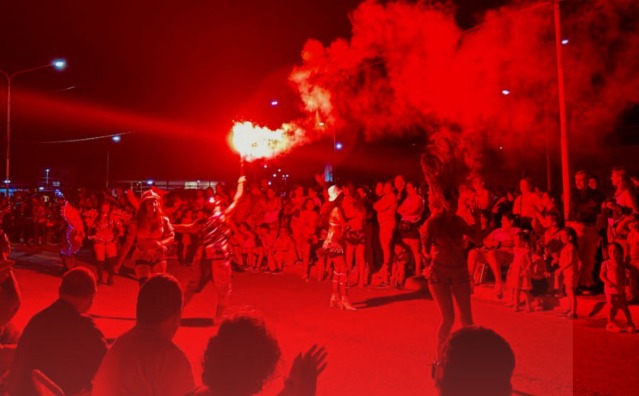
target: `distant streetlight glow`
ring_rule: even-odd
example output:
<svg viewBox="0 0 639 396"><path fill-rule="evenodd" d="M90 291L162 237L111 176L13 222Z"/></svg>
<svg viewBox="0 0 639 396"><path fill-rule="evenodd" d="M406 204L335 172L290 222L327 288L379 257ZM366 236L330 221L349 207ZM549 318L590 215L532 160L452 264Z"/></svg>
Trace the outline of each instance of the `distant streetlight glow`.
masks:
<svg viewBox="0 0 639 396"><path fill-rule="evenodd" d="M272 100L270 104L272 105L270 106L278 106L279 102L276 100Z"/></svg>
<svg viewBox="0 0 639 396"><path fill-rule="evenodd" d="M344 145L340 142L337 142L335 145L336 150L342 150L343 146Z"/></svg>
<svg viewBox="0 0 639 396"><path fill-rule="evenodd" d="M147 185L151 186L152 184L153 186L154 181L152 179L148 179L150 180L147 180Z"/></svg>
<svg viewBox="0 0 639 396"><path fill-rule="evenodd" d="M505 96L509 95L511 92L509 90L505 89L500 92Z"/></svg>
<svg viewBox="0 0 639 396"><path fill-rule="evenodd" d="M66 61L62 59L56 59L51 62L46 64L17 71L12 73L7 72L3 70L0 70L0 74L6 78L7 84L7 88L6 90L7 94L6 131L6 160L5 179L6 197L10 196L9 195L10 172L11 158L11 91L13 79L20 75L52 67L58 70L63 70L66 66Z"/></svg>
<svg viewBox="0 0 639 396"><path fill-rule="evenodd" d="M563 39L561 42L562 45L567 45L569 42L569 40L567 39Z"/></svg>
<svg viewBox="0 0 639 396"><path fill-rule="evenodd" d="M112 137L112 141L117 143L121 141L121 137L120 135L116 135Z"/></svg>
<svg viewBox="0 0 639 396"><path fill-rule="evenodd" d="M51 64L55 69L60 71L65 69L67 65L66 60L62 59L55 59Z"/></svg>

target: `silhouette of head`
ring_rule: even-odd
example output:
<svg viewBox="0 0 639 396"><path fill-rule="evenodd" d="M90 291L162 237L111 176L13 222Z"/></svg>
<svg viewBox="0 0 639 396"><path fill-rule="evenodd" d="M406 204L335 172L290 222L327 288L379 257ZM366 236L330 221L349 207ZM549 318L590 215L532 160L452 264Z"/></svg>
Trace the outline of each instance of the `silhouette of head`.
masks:
<svg viewBox="0 0 639 396"><path fill-rule="evenodd" d="M442 357L436 372L435 383L439 391L440 396L510 396L512 391L511 380L515 365L515 357L510 345L498 333L486 328L473 326L463 328L451 334L443 349Z"/></svg>
<svg viewBox="0 0 639 396"><path fill-rule="evenodd" d="M210 339L203 360L202 382L214 391L215 395L236 396L246 396L258 393L273 374L281 353L277 340L272 336L261 319L245 316L225 320L221 325L217 334Z"/></svg>
<svg viewBox="0 0 639 396"><path fill-rule="evenodd" d="M91 308L97 289L96 279L93 272L83 267L76 267L66 272L59 287L59 297L64 300L70 303L81 313L86 313Z"/></svg>
<svg viewBox="0 0 639 396"><path fill-rule="evenodd" d="M157 274L148 279L141 287L137 298L136 315L137 325L158 326L171 322L172 337L179 326L179 320L181 315L182 305L182 292L179 283L173 276L166 274Z"/></svg>

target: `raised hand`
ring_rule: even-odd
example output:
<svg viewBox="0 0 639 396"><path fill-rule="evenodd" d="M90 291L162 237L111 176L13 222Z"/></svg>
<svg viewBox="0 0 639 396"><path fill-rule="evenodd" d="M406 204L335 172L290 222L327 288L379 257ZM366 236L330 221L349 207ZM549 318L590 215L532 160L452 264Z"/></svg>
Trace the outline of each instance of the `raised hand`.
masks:
<svg viewBox="0 0 639 396"><path fill-rule="evenodd" d="M316 394L317 382L317 377L323 372L327 365L326 359L327 355L325 347L316 345L313 345L307 352L298 354L293 363L288 377L285 382L285 388L278 396L313 396Z"/></svg>

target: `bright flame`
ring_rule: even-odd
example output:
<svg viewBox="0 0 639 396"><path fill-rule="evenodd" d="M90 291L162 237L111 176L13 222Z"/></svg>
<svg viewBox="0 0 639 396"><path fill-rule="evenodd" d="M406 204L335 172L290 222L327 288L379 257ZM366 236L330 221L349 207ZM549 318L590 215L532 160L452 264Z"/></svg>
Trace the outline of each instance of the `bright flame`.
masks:
<svg viewBox="0 0 639 396"><path fill-rule="evenodd" d="M236 122L232 129L232 143L235 149L245 160L250 161L258 159L271 159L291 149L303 135L303 131L291 124L285 124L280 128L276 130L258 126L250 122Z"/></svg>

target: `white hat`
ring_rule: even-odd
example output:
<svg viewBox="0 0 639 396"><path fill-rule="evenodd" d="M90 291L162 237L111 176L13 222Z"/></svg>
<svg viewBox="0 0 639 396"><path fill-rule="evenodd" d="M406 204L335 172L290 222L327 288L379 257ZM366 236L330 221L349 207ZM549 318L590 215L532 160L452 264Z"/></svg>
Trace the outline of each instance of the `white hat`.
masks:
<svg viewBox="0 0 639 396"><path fill-rule="evenodd" d="M154 191L150 189L142 193L141 198L142 201L149 199L151 199L161 201L161 197Z"/></svg>
<svg viewBox="0 0 639 396"><path fill-rule="evenodd" d="M338 186L334 185L328 188L328 198L329 202L334 202L342 193L342 191Z"/></svg>

